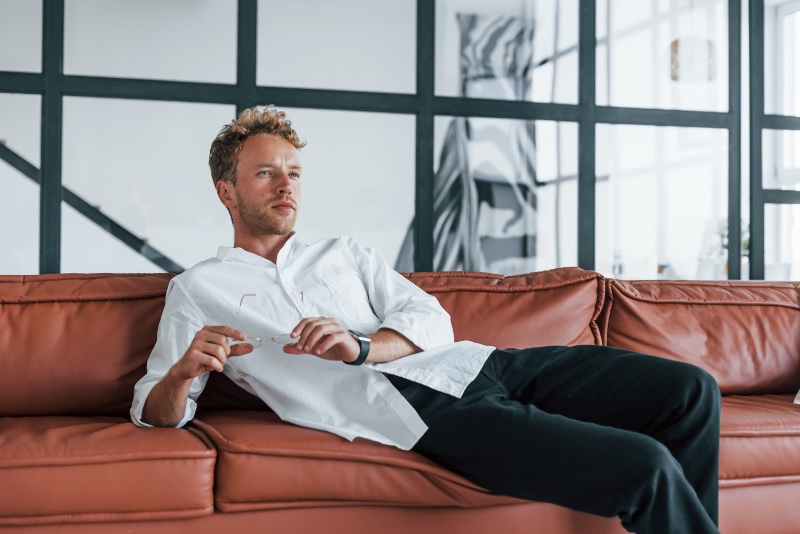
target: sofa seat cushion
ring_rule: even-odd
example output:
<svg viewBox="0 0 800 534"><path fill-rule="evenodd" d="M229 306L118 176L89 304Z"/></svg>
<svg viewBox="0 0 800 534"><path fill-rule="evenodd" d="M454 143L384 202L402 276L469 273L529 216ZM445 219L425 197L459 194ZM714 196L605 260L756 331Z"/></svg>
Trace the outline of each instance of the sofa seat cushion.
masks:
<svg viewBox="0 0 800 534"><path fill-rule="evenodd" d="M793 395L735 395L723 397L722 405L720 455L720 487L735 487L796 482L800 481L800 405L793 404Z"/></svg>
<svg viewBox="0 0 800 534"><path fill-rule="evenodd" d="M336 435L283 422L271 411L220 411L205 414L192 423L209 436L218 450L215 496L217 510L226 511L248 511L272 508L371 505L442 507L475 507L522 502L516 499L489 493L416 453L360 439L350 442Z"/></svg>
<svg viewBox="0 0 800 534"><path fill-rule="evenodd" d="M206 515L213 513L213 477L216 452L207 440L194 430L154 428L140 429L124 418L112 416L41 416L37 417L0 417L0 525L15 525L184 518Z"/></svg>

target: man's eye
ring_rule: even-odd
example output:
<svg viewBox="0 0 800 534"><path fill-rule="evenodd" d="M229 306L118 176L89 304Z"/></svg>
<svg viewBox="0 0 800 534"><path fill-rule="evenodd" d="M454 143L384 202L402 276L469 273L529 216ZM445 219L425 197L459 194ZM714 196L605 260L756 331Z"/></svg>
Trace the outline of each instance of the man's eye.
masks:
<svg viewBox="0 0 800 534"><path fill-rule="evenodd" d="M300 174L298 173L291 173L291 176L298 179L300 178Z"/></svg>

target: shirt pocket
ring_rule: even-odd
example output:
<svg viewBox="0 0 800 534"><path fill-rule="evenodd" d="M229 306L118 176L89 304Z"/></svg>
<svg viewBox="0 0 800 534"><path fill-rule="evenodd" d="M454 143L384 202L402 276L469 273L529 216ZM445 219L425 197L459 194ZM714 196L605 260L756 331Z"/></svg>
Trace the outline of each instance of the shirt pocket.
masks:
<svg viewBox="0 0 800 534"><path fill-rule="evenodd" d="M376 317L370 305L369 298L361 278L357 273L344 272L322 276L321 278L332 299L342 316L352 321L357 325L369 324L375 321Z"/></svg>

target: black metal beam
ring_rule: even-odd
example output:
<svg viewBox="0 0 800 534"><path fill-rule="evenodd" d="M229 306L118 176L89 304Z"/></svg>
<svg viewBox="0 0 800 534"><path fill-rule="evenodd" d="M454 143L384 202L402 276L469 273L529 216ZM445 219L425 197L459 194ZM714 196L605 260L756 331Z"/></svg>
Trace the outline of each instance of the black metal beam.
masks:
<svg viewBox="0 0 800 534"><path fill-rule="evenodd" d="M62 77L62 94L69 96L209 103L237 105L242 89L239 85L67 75ZM419 104L419 98L413 94L314 89L271 86L254 87L254 105L275 101L286 107L409 114L416 114ZM441 96L433 96L431 107L434 115L506 118L524 120L548 120L578 122L582 115L581 107L575 105ZM595 106L597 123L688 127L728 128L729 121L727 113L678 110ZM36 74L0 72L0 92L43 93L42 75ZM778 129L800 129L800 118L774 115L767 115L765 119L764 127Z"/></svg>
<svg viewBox="0 0 800 534"><path fill-rule="evenodd" d="M726 129L729 125L729 117L727 113L721 112L712 112L677 110L612 107L608 106L596 106L597 123L661 126L715 128Z"/></svg>
<svg viewBox="0 0 800 534"><path fill-rule="evenodd" d="M235 105L237 100L237 87L233 85L193 82L169 81L122 78L78 76L71 75L62 77L62 88L63 94L69 96L147 100L193 102L197 103L228 104Z"/></svg>
<svg viewBox="0 0 800 534"><path fill-rule="evenodd" d="M428 0L417 0L416 71L416 97L417 101L416 120L415 212L413 233L414 237L414 271L433 271L434 244L433 231L435 222L434 203L434 114L433 105L435 86L434 80L435 70L435 3Z"/></svg>
<svg viewBox="0 0 800 534"><path fill-rule="evenodd" d="M42 74L36 73L25 73L6 71L0 71L0 93L12 93L35 94L41 94L44 90L44 78Z"/></svg>
<svg viewBox="0 0 800 534"><path fill-rule="evenodd" d="M3 144L0 144L0 158L22 174L34 181L38 185L42 184L39 171L36 167L12 150Z"/></svg>
<svg viewBox="0 0 800 534"><path fill-rule="evenodd" d="M729 110L727 115L728 139L728 278L733 280L741 279L741 232L742 228L741 219L741 144L742 129L741 112L741 15L741 0L728 0L728 18L729 22L728 35L729 46L728 67L729 74L728 101Z"/></svg>
<svg viewBox="0 0 800 534"><path fill-rule="evenodd" d="M237 115L243 110L265 102L258 102L256 92L257 54L257 0L239 0L238 4L237 43L237 103Z"/></svg>
<svg viewBox="0 0 800 534"><path fill-rule="evenodd" d="M103 213L67 188L62 186L62 197L64 202L132 249L141 254L163 269L170 272L179 273L185 270L181 266L150 245L144 240L136 236L114 220ZM41 185L41 181L39 169L12 150L0 143L0 159L4 161L37 184Z"/></svg>
<svg viewBox="0 0 800 534"><path fill-rule="evenodd" d="M767 189L762 191L765 204L785 204L789 205L796 204L800 204L800 191L792 190L785 190Z"/></svg>
<svg viewBox="0 0 800 534"><path fill-rule="evenodd" d="M411 94L365 92L355 91L331 90L269 86L258 86L256 90L257 99L259 103L273 103L280 106L301 108L391 113L416 114L418 109L418 100L416 96Z"/></svg>
<svg viewBox="0 0 800 534"><path fill-rule="evenodd" d="M124 227L89 204L79 196L68 189L63 187L63 197L65 202L107 232L135 251L142 255L152 262L168 272L179 273L185 269L170 259L158 250L150 245L144 240L136 236Z"/></svg>
<svg viewBox="0 0 800 534"><path fill-rule="evenodd" d="M272 86L250 86L246 83L236 85L190 82L79 76L63 76L63 94L71 96L188 102L241 105L240 100L250 102L247 106L278 102L281 106L319 109L415 114L417 109L417 97L411 94L296 88ZM23 81L4 82L5 73L0 72L0 92L23 92L12 90L23 87ZM255 64L250 70L240 64L237 76L249 76L255 84ZM34 80L27 80L27 85L33 85Z"/></svg>
<svg viewBox="0 0 800 534"><path fill-rule="evenodd" d="M480 99L463 97L453 97L435 96L432 102L432 108L435 115L501 118L524 120L548 120L577 122L581 119L582 113L580 107L573 105L501 100Z"/></svg>
<svg viewBox="0 0 800 534"><path fill-rule="evenodd" d="M764 118L764 0L750 0L749 9L749 54L750 76L750 215L749 278L753 280L765 279L765 256L764 241L765 237L764 200L762 169L763 146L762 133Z"/></svg>
<svg viewBox="0 0 800 534"><path fill-rule="evenodd" d="M762 126L767 129L788 130L800 130L800 117L795 116L775 115L764 115L762 119Z"/></svg>
<svg viewBox="0 0 800 534"><path fill-rule="evenodd" d="M596 104L596 5L594 0L581 0L579 22L579 108L580 113L578 151L578 204L577 208L578 246L577 256L579 267L591 270L595 268L595 255L596 173L595 166L597 109Z"/></svg>
<svg viewBox="0 0 800 534"><path fill-rule="evenodd" d="M40 274L60 273L61 247L61 209L62 195L61 178L62 156L62 124L63 120L61 86L63 70L64 0L54 0L43 3L43 54L42 67L44 84L41 105L41 158L39 267Z"/></svg>

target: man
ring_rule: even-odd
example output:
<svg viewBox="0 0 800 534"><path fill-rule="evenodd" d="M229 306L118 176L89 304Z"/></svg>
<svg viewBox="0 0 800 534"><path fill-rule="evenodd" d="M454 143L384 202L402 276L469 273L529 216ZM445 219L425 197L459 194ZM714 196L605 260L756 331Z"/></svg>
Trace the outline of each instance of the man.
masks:
<svg viewBox="0 0 800 534"><path fill-rule="evenodd" d="M606 347L588 346L498 350L466 341L454 343L451 321L437 301L392 270L378 254L345 237L308 244L293 232L302 194L301 142L284 113L269 107L262 111L250 108L222 130L211 145L210 166L219 199L229 211L235 231L234 248L221 247L216 257L198 264L172 280L147 373L137 384L130 416L140 426L181 426L191 419L209 372L222 372L242 388L260 397L285 421L338 434L350 440L359 437L419 452L491 491L517 497L548 502L603 516L619 516L627 529L641 533L717 533L719 390L710 375L695 366Z"/></svg>

